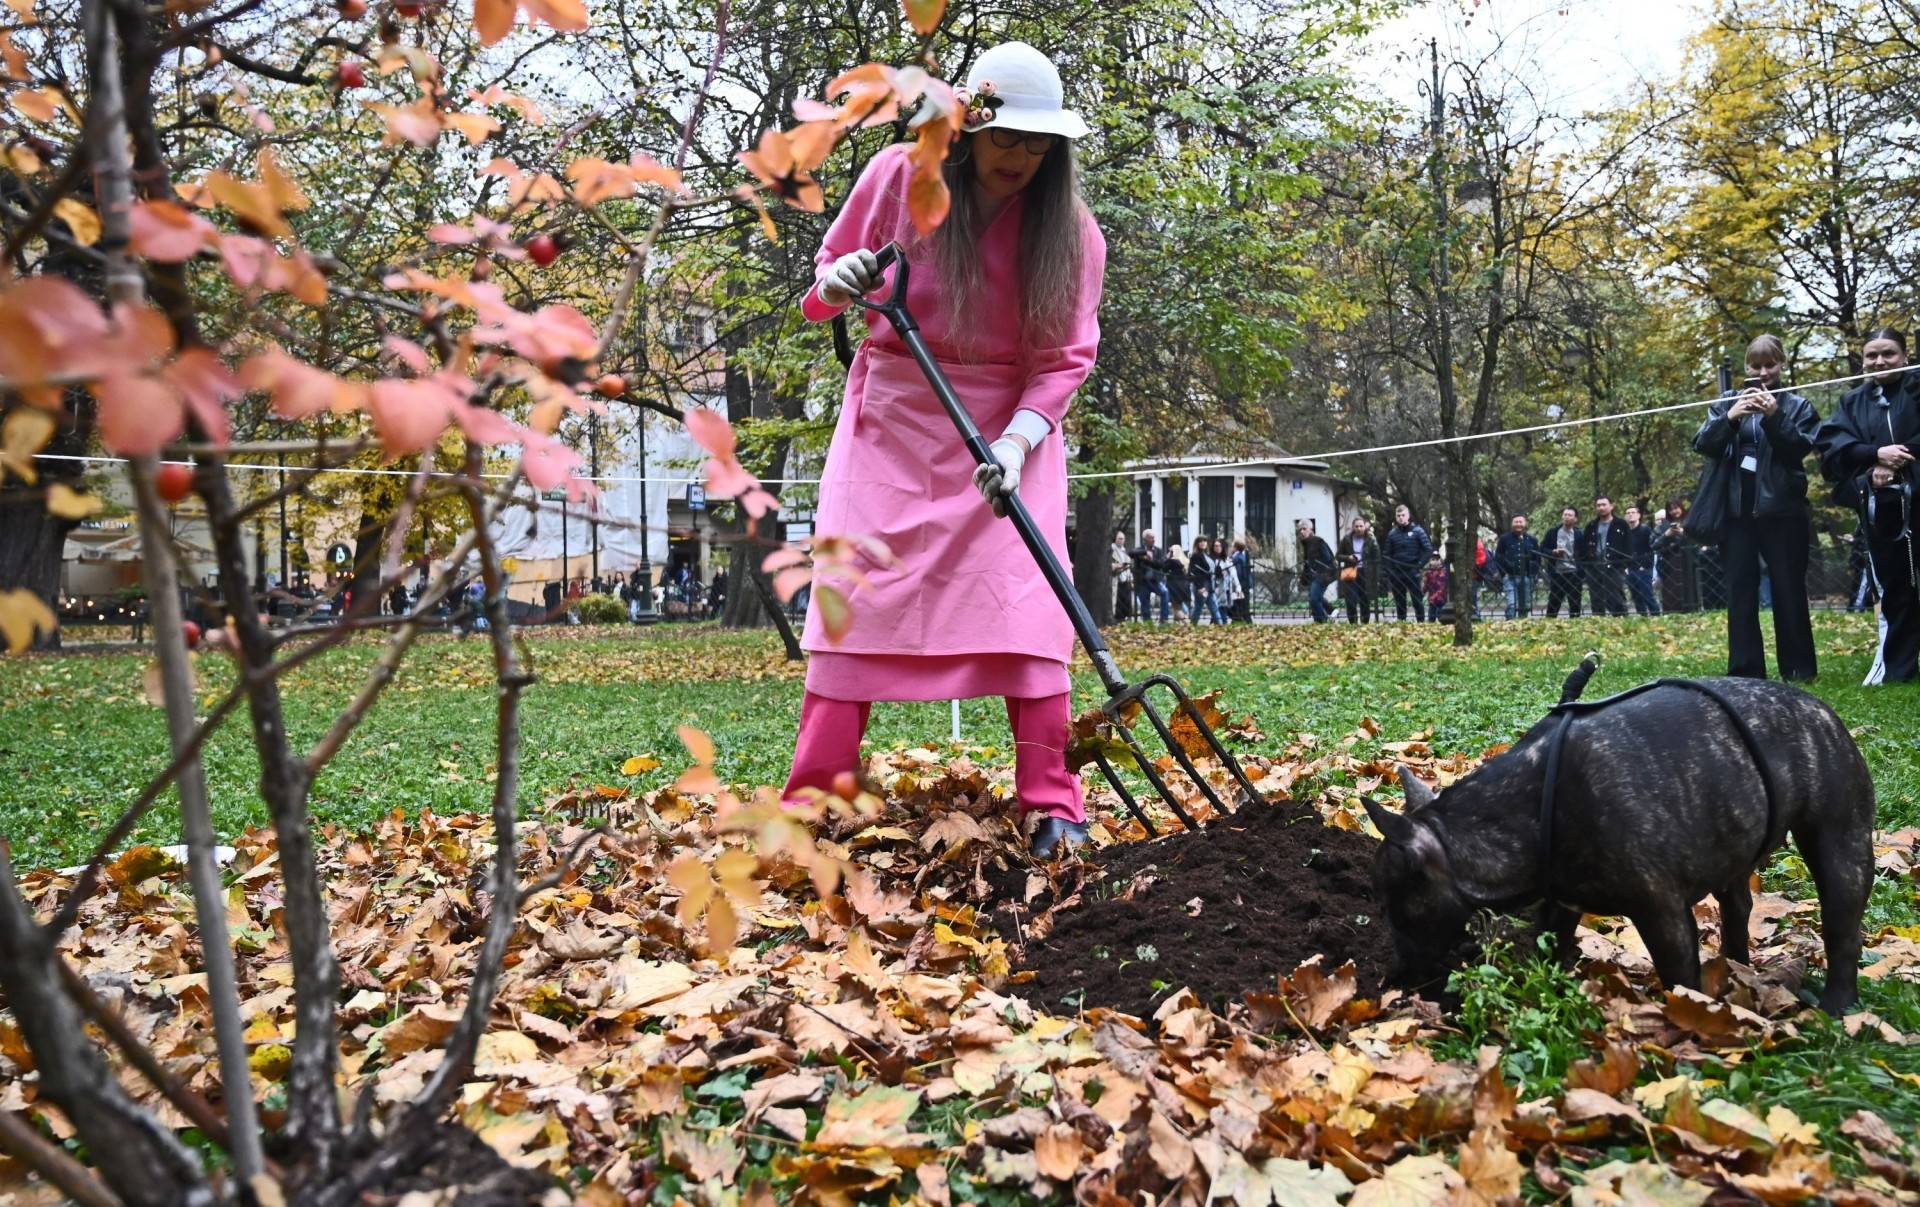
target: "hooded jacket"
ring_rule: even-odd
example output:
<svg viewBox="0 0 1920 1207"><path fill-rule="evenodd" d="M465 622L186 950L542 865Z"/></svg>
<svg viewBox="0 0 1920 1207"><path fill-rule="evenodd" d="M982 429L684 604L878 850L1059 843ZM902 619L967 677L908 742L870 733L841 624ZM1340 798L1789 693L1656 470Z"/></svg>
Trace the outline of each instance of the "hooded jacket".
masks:
<svg viewBox="0 0 1920 1207"><path fill-rule="evenodd" d="M1880 448L1889 444L1906 444L1920 451L1920 381L1915 380L1916 369L1903 377L1889 390L1883 390L1877 382L1868 381L1844 395L1827 422L1820 427L1817 435L1823 476L1834 485L1833 502L1852 508L1860 508L1870 492L1870 472L1877 462Z"/></svg>

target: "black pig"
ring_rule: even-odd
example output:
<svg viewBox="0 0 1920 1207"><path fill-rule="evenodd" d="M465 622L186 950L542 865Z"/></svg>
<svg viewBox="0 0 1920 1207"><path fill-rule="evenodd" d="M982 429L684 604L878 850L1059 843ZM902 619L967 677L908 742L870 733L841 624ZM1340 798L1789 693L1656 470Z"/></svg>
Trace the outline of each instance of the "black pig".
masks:
<svg viewBox="0 0 1920 1207"><path fill-rule="evenodd" d="M1863 914L1873 875L1874 788L1865 761L1843 723L1824 702L1791 686L1763 680L1720 678L1701 681L1722 694L1746 721L1775 784L1777 816L1768 834L1768 798L1762 773L1726 708L1699 690L1666 683L1580 713L1572 722L1559 760L1551 851L1540 851L1540 805L1555 714L1535 726L1514 746L1437 795L1401 767L1408 802L1404 816L1366 800L1368 814L1386 839L1375 860L1374 885L1393 929L1403 981L1421 984L1438 975L1476 910L1540 903L1540 922L1567 955L1581 914L1624 915L1634 922L1667 986L1700 988L1701 965L1693 904L1711 893L1722 911L1722 954L1740 963L1748 961L1749 875L1791 832L1817 886L1829 974L1820 1006L1835 1014L1855 1002Z"/></svg>

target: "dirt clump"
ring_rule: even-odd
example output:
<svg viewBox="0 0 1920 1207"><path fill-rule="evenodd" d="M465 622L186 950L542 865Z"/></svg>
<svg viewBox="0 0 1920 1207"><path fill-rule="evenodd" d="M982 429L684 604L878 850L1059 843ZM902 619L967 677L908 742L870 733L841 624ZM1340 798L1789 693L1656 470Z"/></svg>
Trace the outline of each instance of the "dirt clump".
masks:
<svg viewBox="0 0 1920 1207"><path fill-rule="evenodd" d="M1008 987L1050 1013L1103 1005L1146 1019L1177 990L1188 987L1206 1004L1220 1010L1249 991L1272 992L1278 979L1318 953L1329 970L1353 960L1360 994L1377 996L1393 966L1391 931L1373 899L1370 870L1378 843L1367 835L1326 826L1314 810L1285 802L1218 818L1196 832L1178 831L1157 841L1116 846L1097 852L1056 890L1068 903L1053 914L1045 937L1022 941L1023 929L1054 893L1021 905L1004 904L996 911L1002 934L1016 940L1016 967L1033 971L1032 979Z"/></svg>

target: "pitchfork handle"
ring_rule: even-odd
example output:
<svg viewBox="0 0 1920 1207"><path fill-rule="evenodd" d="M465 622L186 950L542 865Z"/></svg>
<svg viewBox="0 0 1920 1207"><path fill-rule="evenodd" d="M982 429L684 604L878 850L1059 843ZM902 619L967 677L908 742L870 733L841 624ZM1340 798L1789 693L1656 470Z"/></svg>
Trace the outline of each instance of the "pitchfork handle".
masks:
<svg viewBox="0 0 1920 1207"><path fill-rule="evenodd" d="M927 346L917 323L906 308L909 266L896 243L890 243L875 253L882 271L891 265L897 268L889 295L882 301L870 301L857 295L852 299L858 306L886 317L920 367L977 464L998 466L989 446ZM1008 516L1067 615L1109 693L1115 695L1128 687L1085 602L1016 491L1008 497Z"/></svg>

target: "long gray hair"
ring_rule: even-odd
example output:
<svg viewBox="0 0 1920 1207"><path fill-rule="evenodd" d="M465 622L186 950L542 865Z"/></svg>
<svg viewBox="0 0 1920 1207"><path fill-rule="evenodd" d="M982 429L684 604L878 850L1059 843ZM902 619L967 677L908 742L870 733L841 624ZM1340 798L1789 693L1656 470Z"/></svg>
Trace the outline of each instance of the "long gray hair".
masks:
<svg viewBox="0 0 1920 1207"><path fill-rule="evenodd" d="M1028 350L1053 346L1063 339L1078 307L1084 251L1083 212L1072 140L1059 137L1025 189L1020 246L1021 323L1023 343ZM970 152L948 160L942 169L951 199L950 213L932 237L935 262L953 294L950 312L961 317L985 301L986 286L976 244L985 220L976 196L970 140L962 143ZM949 337L965 353L969 326L957 322ZM978 131L966 139L984 137Z"/></svg>

